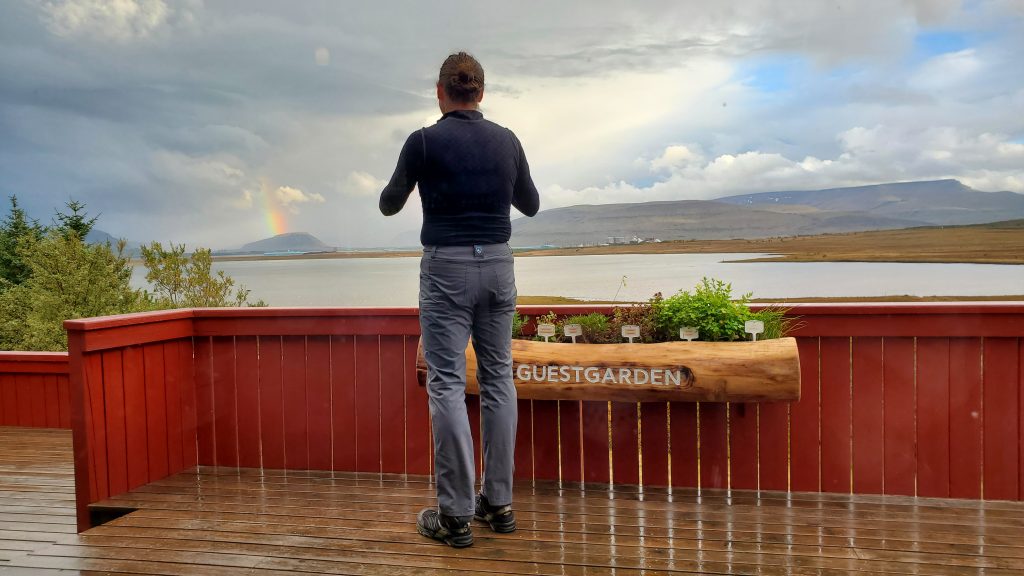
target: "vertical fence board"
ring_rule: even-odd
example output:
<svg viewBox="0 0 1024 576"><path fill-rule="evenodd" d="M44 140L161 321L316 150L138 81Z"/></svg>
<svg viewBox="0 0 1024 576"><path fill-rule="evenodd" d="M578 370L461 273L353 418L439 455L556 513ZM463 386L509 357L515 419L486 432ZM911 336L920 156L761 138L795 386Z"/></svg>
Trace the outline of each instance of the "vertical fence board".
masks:
<svg viewBox="0 0 1024 576"><path fill-rule="evenodd" d="M1018 451L1018 489L1019 499L1024 499L1024 422L1019 428ZM1018 339L1018 372L1017 385L1019 391L1024 391L1024 337ZM1024 392L1018 395L1018 414L1024 416Z"/></svg>
<svg viewBox="0 0 1024 576"><path fill-rule="evenodd" d="M729 403L729 446L730 468L730 485L731 489L753 490L758 488L758 439L757 435L758 403Z"/></svg>
<svg viewBox="0 0 1024 576"><path fill-rule="evenodd" d="M950 436L949 440L951 465L950 474L950 496L954 498L981 498L982 438L982 423L981 338L951 338L949 342L949 392Z"/></svg>
<svg viewBox="0 0 1024 576"><path fill-rule="evenodd" d="M696 407L695 403L674 402L669 405L670 415L670 436L671 478L672 487L698 487L698 433Z"/></svg>
<svg viewBox="0 0 1024 576"><path fill-rule="evenodd" d="M149 476L148 467L147 409L143 349L137 345L122 349L123 383L126 439L126 455L128 470L128 490L147 484Z"/></svg>
<svg viewBox="0 0 1024 576"><path fill-rule="evenodd" d="M532 480L534 476L533 463L533 423L532 400L518 400L518 417L514 461L515 468L514 479Z"/></svg>
<svg viewBox="0 0 1024 576"><path fill-rule="evenodd" d="M162 344L166 401L167 443L168 469L178 471L184 469L183 446L183 417L181 402L182 374L179 347L180 341L173 341Z"/></svg>
<svg viewBox="0 0 1024 576"><path fill-rule="evenodd" d="M333 470L354 471L358 469L356 458L356 407L355 386L356 380L355 337L347 336L333 336L331 341L332 415Z"/></svg>
<svg viewBox="0 0 1024 576"><path fill-rule="evenodd" d="M759 429L758 433L759 459L759 489L763 490L782 491L788 490L789 472L789 404L781 402L765 402L758 406Z"/></svg>
<svg viewBox="0 0 1024 576"><path fill-rule="evenodd" d="M533 432L534 454L534 478L540 480L559 480L559 454L558 409L557 402L553 400L534 400L533 405Z"/></svg>
<svg viewBox="0 0 1024 576"><path fill-rule="evenodd" d="M883 368L885 413L884 420L885 464L885 490L886 494L915 495L916 475L915 387L914 338L886 338L883 342Z"/></svg>
<svg viewBox="0 0 1024 576"><path fill-rule="evenodd" d="M703 402L698 404L699 434L700 484L701 488L728 488L728 452L727 407L725 403L715 403Z"/></svg>
<svg viewBox="0 0 1024 576"><path fill-rule="evenodd" d="M364 472L380 472L380 383L379 336L355 336L355 360L356 454L357 470Z"/></svg>
<svg viewBox="0 0 1024 576"><path fill-rule="evenodd" d="M620 484L627 484L634 485L639 484L638 420L637 403L621 402L612 402L612 446L611 451L613 482Z"/></svg>
<svg viewBox="0 0 1024 576"><path fill-rule="evenodd" d="M216 465L215 408L213 383L212 346L211 338L207 337L195 338L195 353L194 358L197 431L198 464L209 466Z"/></svg>
<svg viewBox="0 0 1024 576"><path fill-rule="evenodd" d="M57 377L59 410L59 426L62 428L71 428L71 418L70 409L71 403L69 377L61 375Z"/></svg>
<svg viewBox="0 0 1024 576"><path fill-rule="evenodd" d="M282 342L280 336L260 336L258 341L259 351L260 425L262 466L267 469L283 469L285 465L284 423Z"/></svg>
<svg viewBox="0 0 1024 576"><path fill-rule="evenodd" d="M819 425L821 413L820 402L820 378L819 367L820 361L819 338L797 338L801 376L801 400L791 404L790 415L790 446L791 460L790 464L791 486L792 491L817 491L821 490L820 475L820 438Z"/></svg>
<svg viewBox="0 0 1024 576"><path fill-rule="evenodd" d="M196 352L196 341L192 339L179 341L178 351L181 374L180 384L182 419L183 465L186 469L198 465L198 423L197 400L197 376L195 370L194 356Z"/></svg>
<svg viewBox="0 0 1024 576"><path fill-rule="evenodd" d="M610 478L609 457L608 403L601 401L582 401L583 433L584 482L608 483Z"/></svg>
<svg viewBox="0 0 1024 576"><path fill-rule="evenodd" d="M381 336L380 343L381 353L381 420L383 424L381 432L381 463L382 471L388 473L401 473L405 471L406 406L404 373L405 369L405 344L403 336Z"/></svg>
<svg viewBox="0 0 1024 576"><path fill-rule="evenodd" d="M18 423L19 408L17 394L17 381L15 375L0 374L0 424L7 426L16 426Z"/></svg>
<svg viewBox="0 0 1024 576"><path fill-rule="evenodd" d="M983 499L1018 500L1018 448L1016 444L1019 437L1018 393L1018 343L1016 338L985 338L983 344L983 388L984 488Z"/></svg>
<svg viewBox="0 0 1024 576"><path fill-rule="evenodd" d="M108 483L111 496L121 494L128 490L127 449L122 358L122 350L102 352L103 362L103 375L101 384L104 389L104 413L100 415L99 422L105 424L107 448Z"/></svg>
<svg viewBox="0 0 1024 576"><path fill-rule="evenodd" d="M238 444L237 433L238 419L236 399L236 383L234 343L234 337L213 337L211 344L211 383L213 395L213 404L214 460L217 466L238 467Z"/></svg>
<svg viewBox="0 0 1024 576"><path fill-rule="evenodd" d="M17 391L16 396L17 401L16 426L32 426L32 422L33 404L32 400L34 395L31 386L31 381L23 375L17 375L13 380Z"/></svg>
<svg viewBox="0 0 1024 576"><path fill-rule="evenodd" d="M31 401L31 410L29 416L29 426L36 427L46 427L46 421L45 379L43 375L35 374L23 375L23 377L27 383L27 387Z"/></svg>
<svg viewBox="0 0 1024 576"><path fill-rule="evenodd" d="M871 337L854 338L852 345L853 413L853 493L883 494L884 476L884 423L883 400L884 396L883 381L883 344L881 338Z"/></svg>
<svg viewBox="0 0 1024 576"><path fill-rule="evenodd" d="M238 417L237 429L238 465L242 467L257 468L261 466L260 444L261 440L260 426L261 422L259 390L259 352L257 336L236 336L235 341L235 377L236 401Z"/></svg>
<svg viewBox="0 0 1024 576"><path fill-rule="evenodd" d="M101 353L83 354L83 376L86 432L88 439L90 465L90 494L97 500L105 499L110 495L107 452L107 439L105 415L105 394L103 362Z"/></svg>
<svg viewBox="0 0 1024 576"><path fill-rule="evenodd" d="M429 406L426 387L419 385L416 374L416 359L419 337L410 335L405 337L405 368L404 372L406 436L406 474L430 474L430 456L432 448L431 444Z"/></svg>
<svg viewBox="0 0 1024 576"><path fill-rule="evenodd" d="M282 336L282 367L285 469L308 469L309 464L308 441L308 424L306 412L307 400L306 367L306 336Z"/></svg>
<svg viewBox="0 0 1024 576"><path fill-rule="evenodd" d="M821 483L823 492L851 493L851 452L850 447L852 422L851 403L850 354L851 338L822 338L820 344L821 370Z"/></svg>
<svg viewBox="0 0 1024 576"><path fill-rule="evenodd" d="M306 343L305 379L307 390L307 404L306 408L308 427L308 468L315 470L332 470L333 449L332 442L331 345L330 336L308 336Z"/></svg>
<svg viewBox="0 0 1024 576"><path fill-rule="evenodd" d="M60 413L61 409L58 386L58 376L54 375L47 375L44 377L45 397L45 402L46 406L45 413L45 421L44 426L51 428L56 428L60 427Z"/></svg>
<svg viewBox="0 0 1024 576"><path fill-rule="evenodd" d="M950 462L949 456L950 440L949 405L950 400L949 377L949 340L945 338L917 338L917 382L918 386L917 401L917 438L919 438L917 468L917 494L924 497L949 497Z"/></svg>
<svg viewBox="0 0 1024 576"><path fill-rule="evenodd" d="M143 348L143 362L145 370L145 394L147 422L146 426L148 446L148 466L149 470L148 481L152 482L168 475L169 471L167 419L167 402L163 348L162 344L150 344Z"/></svg>
<svg viewBox="0 0 1024 576"><path fill-rule="evenodd" d="M582 459L581 432L580 401L564 400L558 402L559 418L559 440L561 448L561 478L563 482L581 482L583 478Z"/></svg>
<svg viewBox="0 0 1024 576"><path fill-rule="evenodd" d="M646 486L669 486L668 404L664 402L648 402L641 404L641 439L642 483Z"/></svg>

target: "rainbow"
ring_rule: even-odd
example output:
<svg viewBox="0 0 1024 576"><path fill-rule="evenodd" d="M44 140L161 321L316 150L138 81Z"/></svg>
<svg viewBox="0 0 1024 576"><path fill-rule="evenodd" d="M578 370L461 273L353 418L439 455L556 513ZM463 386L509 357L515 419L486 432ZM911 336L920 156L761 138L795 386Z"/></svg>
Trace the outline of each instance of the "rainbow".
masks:
<svg viewBox="0 0 1024 576"><path fill-rule="evenodd" d="M272 235L279 235L287 232L287 223L285 217L285 210L274 200L272 187L265 183L260 187L262 192L265 216L267 225Z"/></svg>

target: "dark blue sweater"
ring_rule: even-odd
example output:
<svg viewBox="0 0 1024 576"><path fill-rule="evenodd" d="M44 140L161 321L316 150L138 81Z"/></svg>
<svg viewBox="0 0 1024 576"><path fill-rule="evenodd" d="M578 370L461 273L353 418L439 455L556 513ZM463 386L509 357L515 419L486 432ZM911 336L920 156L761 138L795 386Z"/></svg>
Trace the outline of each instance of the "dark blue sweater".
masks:
<svg viewBox="0 0 1024 576"><path fill-rule="evenodd" d="M457 110L446 114L434 125L410 134L403 147L394 174L381 195L379 205L382 214L391 215L401 210L413 189L418 184L424 217L420 241L426 246L492 244L508 242L511 233L510 206L514 206L526 216L534 216L539 208L539 197L521 144L512 131L485 119L478 110Z"/></svg>

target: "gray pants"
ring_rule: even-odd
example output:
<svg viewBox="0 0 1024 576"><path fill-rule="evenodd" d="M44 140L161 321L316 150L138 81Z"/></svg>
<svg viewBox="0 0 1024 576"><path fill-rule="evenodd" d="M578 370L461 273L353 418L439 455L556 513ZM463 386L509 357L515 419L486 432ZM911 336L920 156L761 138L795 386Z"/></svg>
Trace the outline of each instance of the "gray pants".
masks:
<svg viewBox="0 0 1024 576"><path fill-rule="evenodd" d="M512 378L511 327L516 298L512 252L507 244L425 247L421 263L419 301L423 350L428 369L427 389L433 428L438 505L441 513L450 516L472 517L474 510L474 449L465 401L466 347L471 336L478 361L478 377L481 397L484 468L482 492L493 506L511 504L517 414L516 393Z"/></svg>

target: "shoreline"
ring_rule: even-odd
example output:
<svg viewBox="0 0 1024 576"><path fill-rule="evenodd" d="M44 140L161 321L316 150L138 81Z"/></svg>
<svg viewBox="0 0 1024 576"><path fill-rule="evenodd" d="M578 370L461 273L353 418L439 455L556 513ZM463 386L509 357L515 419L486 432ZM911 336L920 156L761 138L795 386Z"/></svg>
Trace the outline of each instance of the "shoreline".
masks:
<svg viewBox="0 0 1024 576"><path fill-rule="evenodd" d="M729 261L738 263L759 262L864 262L918 263L952 263L1018 265L1024 264L1024 225L1015 225L1016 221L1005 225L998 224L969 226L914 228L909 229L753 239L711 240L684 240L639 244L539 249L515 249L516 257L611 255L686 254L728 253L733 254L769 254L773 255ZM421 250L381 251L339 252L292 255L214 256L214 262L325 259L419 257Z"/></svg>

